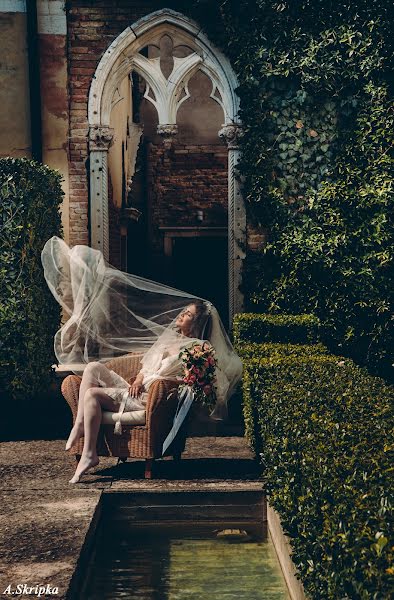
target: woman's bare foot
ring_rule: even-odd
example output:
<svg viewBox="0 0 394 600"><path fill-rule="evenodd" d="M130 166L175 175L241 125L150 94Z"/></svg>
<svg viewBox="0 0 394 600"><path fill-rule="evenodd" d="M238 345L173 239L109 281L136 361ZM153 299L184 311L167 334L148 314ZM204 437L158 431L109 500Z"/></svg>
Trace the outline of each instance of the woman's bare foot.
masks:
<svg viewBox="0 0 394 600"><path fill-rule="evenodd" d="M82 455L77 467L74 475L70 481L69 479L69 483L78 483L83 475L91 468L99 464L99 459L97 455L92 457Z"/></svg>
<svg viewBox="0 0 394 600"><path fill-rule="evenodd" d="M83 423L78 424L76 423L73 427L71 431L65 447L66 451L70 449L84 434L84 428Z"/></svg>

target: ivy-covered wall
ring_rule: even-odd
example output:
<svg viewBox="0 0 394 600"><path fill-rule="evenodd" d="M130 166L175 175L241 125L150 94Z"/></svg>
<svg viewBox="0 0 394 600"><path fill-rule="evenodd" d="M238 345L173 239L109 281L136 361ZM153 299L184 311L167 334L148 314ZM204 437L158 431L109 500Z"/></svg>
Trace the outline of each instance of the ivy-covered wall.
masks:
<svg viewBox="0 0 394 600"><path fill-rule="evenodd" d="M390 68L392 41L389 18L391 3L386 0L350 2L346 0L285 2L264 0L193 0L191 14L203 27L212 41L222 48L231 61L238 77L244 135L241 142L242 158L239 168L243 181L249 223L269 233L268 243L263 250L248 253L243 285L249 309L295 313L311 311L319 317L327 332L327 342L378 372L387 374L389 365L388 349L390 345L389 272L392 250L388 218L392 194L392 159L389 154L393 144L392 78Z"/></svg>

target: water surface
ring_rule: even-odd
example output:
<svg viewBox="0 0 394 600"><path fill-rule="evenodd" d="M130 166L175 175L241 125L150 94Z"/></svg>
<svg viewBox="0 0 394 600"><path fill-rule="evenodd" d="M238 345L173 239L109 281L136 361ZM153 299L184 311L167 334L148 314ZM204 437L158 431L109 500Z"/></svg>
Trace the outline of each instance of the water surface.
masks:
<svg viewBox="0 0 394 600"><path fill-rule="evenodd" d="M287 600L289 596L271 540L259 540L255 537L246 542L234 542L217 537L217 531L222 528L204 524L144 524L140 526L118 518L101 529L87 584L81 596L85 600L113 600L120 598L147 600Z"/></svg>

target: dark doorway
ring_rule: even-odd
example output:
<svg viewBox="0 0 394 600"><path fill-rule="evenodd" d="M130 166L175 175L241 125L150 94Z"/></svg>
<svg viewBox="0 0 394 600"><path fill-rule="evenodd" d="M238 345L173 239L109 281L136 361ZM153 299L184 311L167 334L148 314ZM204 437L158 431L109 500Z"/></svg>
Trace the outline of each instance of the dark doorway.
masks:
<svg viewBox="0 0 394 600"><path fill-rule="evenodd" d="M209 300L215 305L226 328L228 327L228 256L227 237L210 236L199 237L197 233L195 237L173 237L171 266L172 276L172 286Z"/></svg>

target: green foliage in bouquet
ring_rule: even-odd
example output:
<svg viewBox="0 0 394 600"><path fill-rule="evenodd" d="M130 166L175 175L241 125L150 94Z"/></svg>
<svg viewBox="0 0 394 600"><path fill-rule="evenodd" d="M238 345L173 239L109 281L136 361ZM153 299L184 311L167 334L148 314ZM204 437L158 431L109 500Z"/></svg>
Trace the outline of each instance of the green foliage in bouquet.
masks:
<svg viewBox="0 0 394 600"><path fill-rule="evenodd" d="M60 308L51 294L44 278L41 260L41 251L46 241L53 235L61 235L61 219L59 209L63 196L60 174L46 166L26 158L2 158L0 162L0 237L1 241L0 264L0 387L13 397L31 397L37 393L46 391L50 382L51 366L55 360L53 345L53 337L60 325Z"/></svg>

